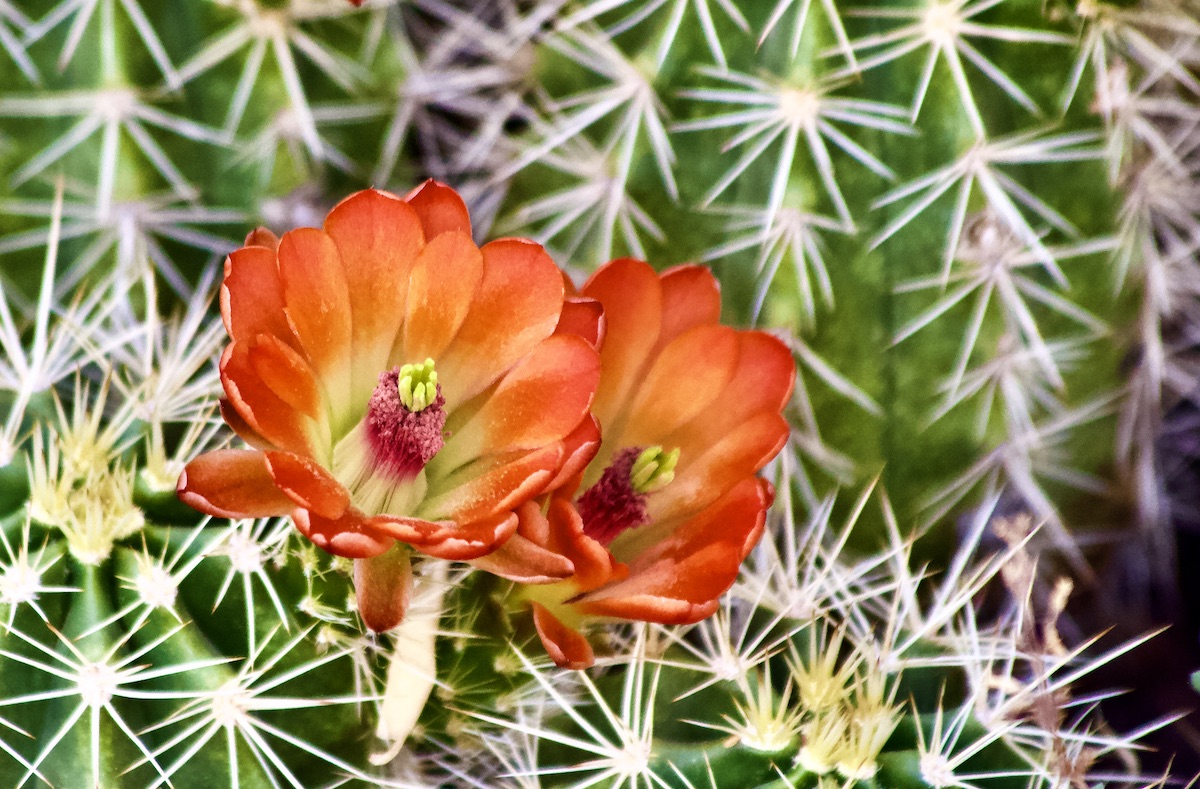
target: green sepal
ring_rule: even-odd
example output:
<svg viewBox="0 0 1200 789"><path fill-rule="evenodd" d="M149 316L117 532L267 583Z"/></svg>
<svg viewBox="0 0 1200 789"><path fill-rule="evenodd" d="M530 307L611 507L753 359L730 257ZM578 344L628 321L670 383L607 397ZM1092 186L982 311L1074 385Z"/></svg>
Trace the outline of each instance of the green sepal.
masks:
<svg viewBox="0 0 1200 789"><path fill-rule="evenodd" d="M133 502L143 510L148 520L171 525L197 525L205 516L180 501L173 486L165 490L148 480L144 468L136 474L133 495Z"/></svg>

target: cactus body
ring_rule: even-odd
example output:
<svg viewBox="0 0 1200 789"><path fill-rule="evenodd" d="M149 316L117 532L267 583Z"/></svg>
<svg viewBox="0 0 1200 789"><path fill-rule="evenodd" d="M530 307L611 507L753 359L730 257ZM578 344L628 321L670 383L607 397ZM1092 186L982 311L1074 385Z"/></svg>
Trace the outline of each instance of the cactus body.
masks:
<svg viewBox="0 0 1200 789"><path fill-rule="evenodd" d="M1115 553L1139 589L1173 590L1173 550L1163 461L1154 451L1167 413L1196 381L1189 355L1197 313L1195 159L1200 20L1193 1L900 0L854 5L837 0L493 1L212 0L51 2L0 0L0 686L0 785L73 787L464 786L869 787L1056 786L1133 773L1132 741L1071 705L1073 683L1114 656L1058 637L1071 575L1103 600L1105 551L1080 547L1096 531L1138 548ZM234 441L217 416L221 260L252 228L314 225L348 192L371 185L403 193L427 176L452 181L469 199L478 235L534 235L576 276L618 256L711 263L723 282L726 323L764 326L789 340L799 366L790 443L771 469L778 499L764 539L716 617L693 627L612 627L599 671L574 676L535 658L535 629L504 580L431 561L417 568L426 603L411 632L368 638L355 610L348 564L320 552L283 520L204 520L173 497L181 465L202 450Z"/></svg>

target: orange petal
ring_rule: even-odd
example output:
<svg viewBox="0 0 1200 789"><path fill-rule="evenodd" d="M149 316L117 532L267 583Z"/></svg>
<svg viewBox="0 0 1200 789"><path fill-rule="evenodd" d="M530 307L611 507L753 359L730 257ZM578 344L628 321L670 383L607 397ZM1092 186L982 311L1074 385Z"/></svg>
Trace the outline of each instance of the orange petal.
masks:
<svg viewBox="0 0 1200 789"><path fill-rule="evenodd" d="M606 324L604 318L603 306L598 300L575 296L570 296L564 302L558 325L555 330L557 334L574 334L584 338L595 348L600 349L604 337Z"/></svg>
<svg viewBox="0 0 1200 789"><path fill-rule="evenodd" d="M795 382L795 362L790 349L780 339L760 331L738 331L740 346L738 364L732 383L743 392L738 404L742 414L750 414L760 409L780 413L790 398Z"/></svg>
<svg viewBox="0 0 1200 789"><path fill-rule="evenodd" d="M718 396L731 381L738 358L738 335L732 328L716 325L704 325L689 330L667 345L651 363L645 377L630 390L627 420L618 434L606 433L605 442L612 441L615 446L641 446L661 443L663 437L702 413L736 406L719 401ZM730 386L736 396L741 386Z"/></svg>
<svg viewBox="0 0 1200 789"><path fill-rule="evenodd" d="M325 221L324 228L336 245L342 261L351 304L351 326L354 351L352 402L366 402L375 386L378 374L385 369L405 311L408 282L413 264L424 244L424 236L419 218L413 208L395 195L376 190L366 190L347 197L333 209Z"/></svg>
<svg viewBox="0 0 1200 789"><path fill-rule="evenodd" d="M548 654L556 665L567 669L580 670L591 667L594 663L594 651L584 636L577 631L565 625L540 603L532 602L533 620L542 643Z"/></svg>
<svg viewBox="0 0 1200 789"><path fill-rule="evenodd" d="M594 417L589 414L563 441L564 457L562 464L555 477L546 484L544 493L564 488L568 494L572 494L579 484L585 469L596 455L601 443L600 426Z"/></svg>
<svg viewBox="0 0 1200 789"><path fill-rule="evenodd" d="M272 335L261 334L249 341L246 358L254 372L267 387L290 407L307 416L317 419L321 411L321 394L313 377L313 373L307 362L293 349Z"/></svg>
<svg viewBox="0 0 1200 789"><path fill-rule="evenodd" d="M259 227L249 233L246 237L244 242L244 246L259 246L267 248L273 251L277 250L279 245L279 238L270 230L264 227Z"/></svg>
<svg viewBox="0 0 1200 789"><path fill-rule="evenodd" d="M578 289L567 272L561 271L564 288L564 296L568 298L576 297L578 294Z"/></svg>
<svg viewBox="0 0 1200 789"><path fill-rule="evenodd" d="M676 337L697 326L718 324L721 308L719 283L707 267L691 264L674 267L664 272L660 279L662 298L662 323L659 336L659 347L664 346Z"/></svg>
<svg viewBox="0 0 1200 789"><path fill-rule="evenodd" d="M462 523L480 520L515 508L538 493L553 476L560 465L563 451L561 445L556 444L530 452L521 451L484 457L440 478L430 471L441 458L441 453L425 468L430 489L417 515L429 520L447 520Z"/></svg>
<svg viewBox="0 0 1200 789"><path fill-rule="evenodd" d="M369 526L396 539L409 544L428 555L443 559L465 561L479 558L495 550L513 535L517 528L518 518L514 513L506 511L492 517L469 523L458 523L451 521L432 522L417 518L387 515L374 516L368 520Z"/></svg>
<svg viewBox="0 0 1200 789"><path fill-rule="evenodd" d="M538 502L534 501L529 501L517 508L518 521L517 534L531 541L540 546L546 546L550 538L550 525Z"/></svg>
<svg viewBox="0 0 1200 789"><path fill-rule="evenodd" d="M225 449L202 454L187 464L177 483L177 495L185 503L202 512L219 517L232 518L280 516L289 512L294 505L275 485L266 465L263 453L258 451Z"/></svg>
<svg viewBox="0 0 1200 789"><path fill-rule="evenodd" d="M781 449L788 435L789 425L777 412L761 412L711 444L689 443L683 445L675 478L670 484L650 496L647 503L648 514L653 521L665 521L695 513L723 495L742 479L753 475Z"/></svg>
<svg viewBox="0 0 1200 789"><path fill-rule="evenodd" d="M628 578L581 595L570 602L589 615L616 617L669 624L683 624L699 621L715 611L718 598L733 584L745 555L761 536L770 499L767 486L756 478L748 477L739 482L722 499L693 518L681 524L630 562Z"/></svg>
<svg viewBox="0 0 1200 789"><path fill-rule="evenodd" d="M406 312L400 343L400 359L393 353L392 364L401 364L422 361L429 356L437 360L453 339L466 317L483 275L483 256L468 234L454 231L447 231L428 243L415 262L409 282Z"/></svg>
<svg viewBox="0 0 1200 789"><path fill-rule="evenodd" d="M235 340L244 340L263 333L274 335L291 344L292 334L284 316L283 292L274 250L259 246L251 246L234 251L225 261L225 271L219 297L221 314L230 337Z"/></svg>
<svg viewBox="0 0 1200 789"><path fill-rule="evenodd" d="M704 447L739 429L741 425L760 412L780 413L790 397L795 380L795 363L788 347L775 337L760 331L738 331L739 350L736 367L728 385L718 398L721 408L712 408L679 430L678 438L694 445Z"/></svg>
<svg viewBox="0 0 1200 789"><path fill-rule="evenodd" d="M375 557L355 560L354 581L358 609L363 620L369 629L375 632L385 632L399 625L403 619L412 596L413 578L408 550L401 546L396 546L392 550Z"/></svg>
<svg viewBox="0 0 1200 789"><path fill-rule="evenodd" d="M349 494L337 480L313 460L287 452L271 451L266 453L267 467L277 487L287 495L298 505L323 518L337 520L344 515L350 504Z"/></svg>
<svg viewBox="0 0 1200 789"><path fill-rule="evenodd" d="M467 401L488 387L516 362L555 330L562 307L563 291L562 275L541 245L522 239L501 239L483 246L483 277L467 317L447 350L437 359L439 379L450 408Z"/></svg>
<svg viewBox="0 0 1200 789"><path fill-rule="evenodd" d="M599 355L583 338L573 335L555 335L544 340L510 370L464 425L452 418L446 426L451 435L442 450L448 460L458 466L484 454L496 454L522 449L534 449L563 439L575 429L586 415L600 375Z"/></svg>
<svg viewBox="0 0 1200 789"><path fill-rule="evenodd" d="M466 204L454 189L433 179L429 179L408 194L405 199L416 212L421 222L427 242L445 232L458 232L470 237L472 232L468 210Z"/></svg>
<svg viewBox="0 0 1200 789"><path fill-rule="evenodd" d="M575 569L572 579L577 587L586 591L625 577L628 573L625 565L618 563L605 547L584 533L582 521L577 511L566 497L554 496L549 503L547 519L550 530L549 548L570 559Z"/></svg>
<svg viewBox="0 0 1200 789"><path fill-rule="evenodd" d="M548 584L567 578L572 574L574 567L570 560L544 548L518 534L514 534L504 544L494 551L470 562L476 568L515 582L527 584Z"/></svg>
<svg viewBox="0 0 1200 789"><path fill-rule="evenodd" d="M574 569L572 562L564 556L545 547L550 537L550 524L536 502L530 501L520 506L516 512L518 520L517 532L492 553L471 562L475 567L516 582L531 584L546 584L569 577Z"/></svg>
<svg viewBox="0 0 1200 789"><path fill-rule="evenodd" d="M394 546L395 540L383 531L373 528L361 512L353 508L348 508L339 519L327 519L302 507L292 510L292 519L298 530L316 545L331 554L357 559L376 557Z"/></svg>
<svg viewBox="0 0 1200 789"><path fill-rule="evenodd" d="M312 455L312 422L291 407L264 383L250 363L247 343L235 341L226 347L219 365L222 383L231 405L253 430L276 447L305 455Z"/></svg>
<svg viewBox="0 0 1200 789"><path fill-rule="evenodd" d="M335 378L338 372L348 371L351 337L351 303L342 261L333 240L322 231L314 228L300 228L286 233L280 243L278 255L279 274L282 283L287 316L303 351L311 361L315 370L331 388L336 384L340 390L345 384Z"/></svg>
<svg viewBox="0 0 1200 789"><path fill-rule="evenodd" d="M219 399L219 410L224 421L241 439L251 446L257 449L267 449L271 447L270 443L255 431L235 409L229 399L224 397Z"/></svg>
<svg viewBox="0 0 1200 789"><path fill-rule="evenodd" d="M647 263L630 259L617 259L600 268L583 287L581 295L597 299L603 305L606 325L605 337L601 352L603 374L592 411L606 429L617 421L628 398L628 392L636 383L649 354L657 342L661 320L662 298L658 275Z"/></svg>

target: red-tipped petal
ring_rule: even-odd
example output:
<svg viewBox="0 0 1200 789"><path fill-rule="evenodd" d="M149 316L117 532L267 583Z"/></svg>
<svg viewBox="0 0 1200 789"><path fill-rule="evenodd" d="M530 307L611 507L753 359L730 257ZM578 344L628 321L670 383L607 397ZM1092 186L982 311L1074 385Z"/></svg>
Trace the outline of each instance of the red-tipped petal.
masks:
<svg viewBox="0 0 1200 789"><path fill-rule="evenodd" d="M740 352L738 369L735 373L736 380L746 382L746 388L755 395L747 404L755 410L761 408L766 410L781 411L790 398L795 382L795 363L790 349L781 341L775 337L760 331L739 331Z"/></svg>
<svg viewBox="0 0 1200 789"><path fill-rule="evenodd" d="M629 577L576 597L571 602L590 615L608 616L669 624L685 624L705 618L715 610L718 598L733 584L745 555L761 536L770 499L767 487L757 478L749 477L738 483L720 501L657 539L629 562ZM623 552L625 547L615 543L614 550Z"/></svg>
<svg viewBox="0 0 1200 789"><path fill-rule="evenodd" d="M705 325L689 330L667 345L652 361L642 381L636 384L629 393L628 419L619 435L605 435L605 441L612 440L618 446L640 446L660 443L663 437L702 413L737 407L735 403L723 403L717 397L731 381L738 358L738 335L732 328L716 325Z"/></svg>
<svg viewBox="0 0 1200 789"><path fill-rule="evenodd" d="M264 383L250 362L248 342L235 341L226 347L219 365L222 383L231 405L254 431L276 447L305 455L311 455L311 436L314 428L312 421L291 407Z"/></svg>
<svg viewBox="0 0 1200 789"><path fill-rule="evenodd" d="M635 386L650 353L657 341L661 322L662 298L658 275L647 263L630 259L618 259L607 264L597 271L582 289L581 295L596 299L603 305L606 325L605 337L601 352L603 375L592 410L603 426L613 424L627 403L629 390Z"/></svg>
<svg viewBox="0 0 1200 789"><path fill-rule="evenodd" d="M739 348L738 361L729 385L719 400L728 403L730 407L716 411L686 428L690 432L697 431L707 437L715 438L728 432L760 411L781 412L791 395L795 380L795 363L790 350L783 342L768 334L758 331L738 331Z"/></svg>
<svg viewBox="0 0 1200 789"><path fill-rule="evenodd" d="M465 561L479 558L495 550L513 535L517 529L518 519L513 512L503 512L495 516L470 523L458 523L451 521L430 522L422 519L387 515L379 515L367 520L370 527L409 544L428 555L444 559Z"/></svg>
<svg viewBox="0 0 1200 789"><path fill-rule="evenodd" d="M538 450L483 457L443 477L433 471L440 454L425 468L431 489L417 514L429 520L447 520L462 523L480 520L514 508L536 495L554 475L562 461L562 446L555 444Z"/></svg>
<svg viewBox="0 0 1200 789"><path fill-rule="evenodd" d="M564 452L562 464L554 478L548 482L543 490L545 492L566 488L568 493L572 493L579 485L583 472L598 452L601 442L600 426L594 417L589 414L563 441Z"/></svg>
<svg viewBox="0 0 1200 789"><path fill-rule="evenodd" d="M521 239L500 239L482 247L484 267L483 277L468 314L451 344L437 361L439 380L451 409L481 392L555 330L561 312L563 293L562 276L553 261L539 244Z"/></svg>
<svg viewBox="0 0 1200 789"><path fill-rule="evenodd" d="M408 282L413 264L424 244L424 235L419 218L413 208L400 198L379 190L366 190L347 197L333 209L325 221L324 228L336 245L344 267L344 273L351 302L351 326L354 351L353 392L351 399L365 401L373 390L379 373L387 365L392 347L405 312Z"/></svg>
<svg viewBox="0 0 1200 789"><path fill-rule="evenodd" d="M348 508L340 518L328 519L301 507L292 511L292 519L298 530L317 546L332 554L355 559L376 557L393 546L395 540L383 531L371 527L362 513L353 508Z"/></svg>
<svg viewBox="0 0 1200 789"><path fill-rule="evenodd" d="M264 384L291 408L311 418L318 418L322 406L321 395L308 363L295 350L272 335L263 334L249 341L247 351L249 365Z"/></svg>
<svg viewBox="0 0 1200 789"><path fill-rule="evenodd" d="M264 450L271 448L271 444L254 430L237 411L229 399L224 397L219 399L219 411L226 424L245 442L256 449Z"/></svg>
<svg viewBox="0 0 1200 789"><path fill-rule="evenodd" d="M690 446L707 447L740 430L744 424L764 412L779 414L790 397L795 379L795 365L791 352L783 342L768 334L758 331L737 331L739 347L737 364L727 386L716 399L721 407L708 409L665 440L686 443Z"/></svg>
<svg viewBox="0 0 1200 789"><path fill-rule="evenodd" d="M279 245L279 239L274 232L264 227L259 227L247 234L245 238L244 246L259 246L264 247L273 251L277 250Z"/></svg>
<svg viewBox="0 0 1200 789"><path fill-rule="evenodd" d="M713 325L719 322L721 308L719 283L707 267L691 264L673 267L664 272L660 279L662 298L662 322L659 338L659 347L663 346L690 329L703 325Z"/></svg>
<svg viewBox="0 0 1200 789"><path fill-rule="evenodd" d="M583 635L564 624L540 603L532 602L533 620L542 643L548 654L556 665L567 669L580 670L594 666L594 653L592 647Z"/></svg>
<svg viewBox="0 0 1200 789"><path fill-rule="evenodd" d="M187 464L177 483L177 494L182 501L195 509L214 516L230 518L278 516L288 513L294 506L293 502L277 488L267 468L263 453L258 451L225 449L209 452L201 455Z"/></svg>
<svg viewBox="0 0 1200 789"><path fill-rule="evenodd" d="M385 632L394 628L402 622L412 597L413 577L408 550L402 546L396 546L392 550L375 557L355 560L354 581L357 603L360 615L368 628L375 632Z"/></svg>
<svg viewBox="0 0 1200 789"><path fill-rule="evenodd" d="M515 534L496 550L471 562L476 568L518 583L535 585L552 583L570 577L575 567L567 558L539 546L532 541Z"/></svg>
<svg viewBox="0 0 1200 789"><path fill-rule="evenodd" d="M563 439L575 429L586 415L600 375L600 361L596 350L580 337L572 335L555 335L543 341L510 370L495 389L463 425L453 418L446 424L451 436L442 450L453 463L463 463L485 454L497 454L519 449L533 449Z"/></svg>
<svg viewBox="0 0 1200 789"><path fill-rule="evenodd" d="M287 315L302 348L318 373L332 386L344 387L344 381L334 380L335 371L349 370L345 361L350 353L351 333L351 301L342 261L332 238L320 230L313 228L301 228L288 232L281 240L277 256Z"/></svg>
<svg viewBox="0 0 1200 789"><path fill-rule="evenodd" d="M602 345L606 326L603 307L598 300L577 296L570 296L564 302L558 325L555 330L557 334L574 334L581 337L598 350Z"/></svg>
<svg viewBox="0 0 1200 789"><path fill-rule="evenodd" d="M472 232L468 210L466 204L455 190L443 183L429 179L407 195L405 199L416 212L421 222L426 240L431 240L444 232L460 232L470 237Z"/></svg>
<svg viewBox="0 0 1200 789"><path fill-rule="evenodd" d="M438 359L451 342L466 318L473 298L483 277L483 256L468 234L448 230L428 243L415 262L409 284L405 318L397 354L393 352L392 364L417 363L428 357Z"/></svg>
<svg viewBox="0 0 1200 789"><path fill-rule="evenodd" d="M570 576L574 569L573 563L566 557L545 547L550 537L549 523L537 503L530 501L522 505L516 512L518 519L517 532L492 553L471 562L475 567L516 582L530 584L543 584L561 580Z"/></svg>
<svg viewBox="0 0 1200 789"><path fill-rule="evenodd" d="M283 292L278 270L275 250L260 246L250 246L235 251L226 259L224 277L220 291L220 310L228 333L233 340L245 340L264 333L274 335L289 344L293 342L291 330L286 321L283 310Z"/></svg>
<svg viewBox="0 0 1200 789"><path fill-rule="evenodd" d="M595 540L585 535L581 519L577 511L567 498L555 496L550 499L547 516L550 533L548 547L570 559L575 569L572 580L581 590L589 590L626 577L627 567L617 562L605 547Z"/></svg>
<svg viewBox="0 0 1200 789"><path fill-rule="evenodd" d="M349 494L336 479L312 459L285 452L271 451L266 453L267 467L277 487L287 495L298 505L323 518L334 520L341 518L350 506Z"/></svg>
<svg viewBox="0 0 1200 789"><path fill-rule="evenodd" d="M744 478L752 476L781 449L787 438L790 426L777 412L761 412L711 444L689 443L683 446L675 478L669 485L649 497L648 512L653 521L664 521L696 513L729 491Z"/></svg>

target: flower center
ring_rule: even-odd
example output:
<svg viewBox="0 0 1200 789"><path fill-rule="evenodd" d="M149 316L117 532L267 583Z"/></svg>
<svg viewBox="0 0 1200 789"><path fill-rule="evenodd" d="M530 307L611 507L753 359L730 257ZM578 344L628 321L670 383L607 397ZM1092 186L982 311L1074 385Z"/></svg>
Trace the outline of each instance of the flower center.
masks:
<svg viewBox="0 0 1200 789"><path fill-rule="evenodd" d="M586 535L606 545L626 530L644 525L649 519L646 507L647 494L661 489L672 481L680 452L678 448L666 453L660 445L643 449L633 447L620 451L598 481L579 498L577 505Z"/></svg>
<svg viewBox="0 0 1200 789"><path fill-rule="evenodd" d="M380 373L379 382L370 399L365 422L367 437L374 455L375 465L396 481L414 478L444 445L443 431L447 416L444 407L445 402L432 359L426 359L424 363L407 365Z"/></svg>

